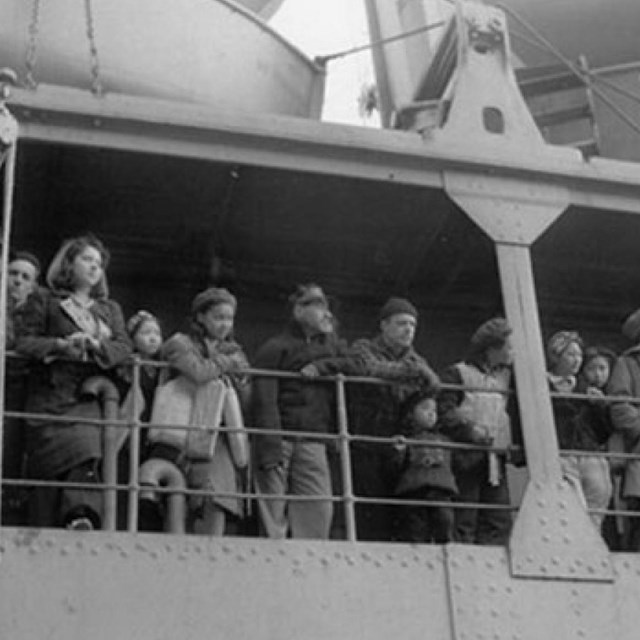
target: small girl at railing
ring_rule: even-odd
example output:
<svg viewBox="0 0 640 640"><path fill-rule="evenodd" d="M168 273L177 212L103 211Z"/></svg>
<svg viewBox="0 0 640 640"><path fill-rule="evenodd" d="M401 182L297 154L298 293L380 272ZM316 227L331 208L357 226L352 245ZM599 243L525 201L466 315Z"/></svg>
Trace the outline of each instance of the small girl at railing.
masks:
<svg viewBox="0 0 640 640"><path fill-rule="evenodd" d="M613 427L609 414L609 406L604 399L607 383L616 358L615 353L606 348L593 346L585 349L582 367L578 379L576 391L591 396L592 400L581 404L576 433L575 448L593 451L604 451L613 432ZM589 508L604 509L608 507L613 490L610 473L609 461L603 456L581 456L578 462L582 487ZM599 529L603 521L603 514L591 514L591 518Z"/></svg>
<svg viewBox="0 0 640 640"><path fill-rule="evenodd" d="M139 384L134 386L133 364L129 364L122 367L119 372L122 382L121 395L124 399L121 408L121 418L130 421L136 419L143 423L149 423L156 388L167 376L166 369L148 364L140 364ZM159 360L163 339L160 323L157 317L145 310L140 310L127 321L126 328L133 344L134 353L143 361ZM163 526L159 503L142 500L140 504L140 518L139 529L145 531L161 531ZM118 474L120 481L127 481L129 469L129 447L125 445L120 452L118 463L119 470ZM148 429L142 427L139 438L139 463L146 459L148 452ZM119 500L119 519L123 524L125 516L123 500ZM125 441L129 432L123 428L121 435L121 442Z"/></svg>
<svg viewBox="0 0 640 640"><path fill-rule="evenodd" d="M395 490L397 496L411 500L432 500L449 503L458 492L454 476L451 469L451 450L416 444L406 444L402 436L395 446L400 463L400 478ZM399 536L402 541L411 542L426 542L445 543L453 540L454 528L454 513L452 507L442 506L416 506L401 507L400 527ZM406 400L402 409L403 416L402 433L411 439L424 441L425 443L450 442L449 438L440 432L437 423L437 405L434 396L417 392Z"/></svg>
<svg viewBox="0 0 640 640"><path fill-rule="evenodd" d="M135 390L132 386L133 378L133 369L130 365L122 368L120 373L127 386L122 407L123 417L132 417L129 412L133 409L134 393L138 394L137 403L140 413L138 419L143 422L149 422L155 390L164 377L162 368L151 365L142 364L140 368L139 388ZM162 332L158 318L147 311L140 310L127 321L126 327L133 344L134 354L139 356L141 360L146 361L158 360L163 341ZM141 435L141 454L144 448L143 444L146 439L146 430L142 430Z"/></svg>

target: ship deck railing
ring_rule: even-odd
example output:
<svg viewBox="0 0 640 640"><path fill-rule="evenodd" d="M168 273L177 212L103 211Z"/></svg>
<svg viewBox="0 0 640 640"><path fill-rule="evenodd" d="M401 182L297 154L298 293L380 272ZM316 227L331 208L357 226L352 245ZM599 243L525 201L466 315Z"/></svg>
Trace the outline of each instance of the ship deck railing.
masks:
<svg viewBox="0 0 640 640"><path fill-rule="evenodd" d="M351 460L351 445L364 444L372 446L417 446L457 452L479 451L523 458L523 447L516 445L501 447L446 441L426 441L398 435L384 437L351 433L349 429L347 386L360 385L388 386L402 383L362 376L348 376L341 374L308 378L298 373L250 368L242 371L242 375L250 378L299 379L308 384L331 384L335 386L336 401L337 433L328 433L257 428L250 425L238 428L223 426L144 423L136 419L107 418L93 419L82 417L82 424L128 430L123 446L128 448L129 460L140 460L140 434L142 429L162 429L189 430L200 428L211 433L242 431L254 439L261 436L278 435L290 440L310 440L332 444L340 459L340 494L317 495L266 494L253 491L225 492L188 488L154 486L152 490L160 496L180 494L191 496L234 498L242 500L328 501L343 505L344 537L351 542L358 539L355 511L357 504L387 505L400 507L421 506L446 507L454 509L503 510L517 513L519 504L486 504L460 501L407 499L403 497L363 496L354 493ZM134 532L138 531L139 500L141 492L149 492L149 486L139 482L140 463L130 464L128 483L85 483L27 478L1 478L0 483L1 488L14 487L26 491L39 487L74 489L87 489L128 495L126 531ZM559 450L559 456L589 457L594 455L623 465L630 461L640 461L640 454L603 450ZM70 416L20 411L4 411L4 418L69 424ZM132 385L139 385L141 366L167 368L170 364L159 361L149 361L134 357L129 364L132 369ZM456 384L441 383L440 390L514 394L514 390L493 390ZM589 509L589 513L597 513L618 517L640 517L640 512L623 509ZM640 398L604 395L598 402L609 404L622 402L640 406ZM593 402L595 397L587 394L550 392L550 397ZM134 400L131 413L140 416L141 409ZM105 521L116 522L115 514L105 514ZM22 358L13 352L7 352L8 358ZM113 502L105 508L116 509Z"/></svg>

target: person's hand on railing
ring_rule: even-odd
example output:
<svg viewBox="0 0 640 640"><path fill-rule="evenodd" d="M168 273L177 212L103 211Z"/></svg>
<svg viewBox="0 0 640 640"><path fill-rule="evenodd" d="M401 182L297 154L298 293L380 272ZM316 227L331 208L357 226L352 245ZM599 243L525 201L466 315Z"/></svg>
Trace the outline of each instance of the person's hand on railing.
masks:
<svg viewBox="0 0 640 640"><path fill-rule="evenodd" d="M101 344L99 340L87 333L79 331L70 335L65 339L77 350L84 355L89 352L94 353L99 352Z"/></svg>
<svg viewBox="0 0 640 640"><path fill-rule="evenodd" d="M231 375L239 375L245 373L247 366L245 362L238 358L231 355L220 354L216 356L216 361L223 373Z"/></svg>
<svg viewBox="0 0 640 640"><path fill-rule="evenodd" d="M439 378L437 374L425 363L419 363L417 366L418 374L427 390L434 392L436 392L439 390L441 383Z"/></svg>
<svg viewBox="0 0 640 640"><path fill-rule="evenodd" d="M77 332L65 338L58 338L56 344L57 351L62 357L74 360L83 360L86 356L86 350L84 340L80 337L84 335L82 332Z"/></svg>
<svg viewBox="0 0 640 640"><path fill-rule="evenodd" d="M300 370L300 374L305 378L312 379L319 377L320 373L317 366L313 363L309 363Z"/></svg>
<svg viewBox="0 0 640 640"><path fill-rule="evenodd" d="M393 439L393 447L396 452L400 453L404 453L407 448L407 442L405 436L401 435L396 435Z"/></svg>
<svg viewBox="0 0 640 640"><path fill-rule="evenodd" d="M493 437L490 433L488 428L484 425L474 424L471 428L471 439L472 443L482 445L490 446L493 442Z"/></svg>
<svg viewBox="0 0 640 640"><path fill-rule="evenodd" d="M604 401L605 396L604 392L600 389L596 387L590 386L585 391L586 395L590 396L590 402L600 404Z"/></svg>

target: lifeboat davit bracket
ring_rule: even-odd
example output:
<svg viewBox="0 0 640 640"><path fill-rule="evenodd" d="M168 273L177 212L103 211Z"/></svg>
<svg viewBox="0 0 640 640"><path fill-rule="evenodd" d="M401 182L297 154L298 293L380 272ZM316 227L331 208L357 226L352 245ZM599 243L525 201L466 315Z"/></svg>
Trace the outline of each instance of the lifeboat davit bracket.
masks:
<svg viewBox="0 0 640 640"><path fill-rule="evenodd" d="M545 369L545 362L529 247L566 211L570 201L569 190L550 179L494 174L480 175L459 170L445 169L444 176L445 191L495 243L507 317L513 329L516 381L530 478L509 544L510 568L513 577L600 581L613 581L613 570L609 552L574 491L563 478ZM553 147L545 143L519 91L510 63L510 49L504 13L496 8L473 2L457 3L458 45L458 64L449 89L450 106L446 122L433 136L434 145L488 148L515 158L524 153L548 158L550 165L583 163L577 150Z"/></svg>

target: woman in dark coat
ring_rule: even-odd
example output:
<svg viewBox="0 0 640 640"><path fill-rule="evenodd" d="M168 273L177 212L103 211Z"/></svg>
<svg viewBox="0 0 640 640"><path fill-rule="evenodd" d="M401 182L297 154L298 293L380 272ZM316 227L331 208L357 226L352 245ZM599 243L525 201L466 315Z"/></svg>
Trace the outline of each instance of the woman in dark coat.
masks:
<svg viewBox="0 0 640 640"><path fill-rule="evenodd" d="M52 261L47 274L47 280L50 290L31 296L23 313L23 332L16 345L18 351L40 362L33 367L30 378L26 412L73 417L71 422L27 420L27 469L29 477L42 480L94 483L100 481L102 453L102 428L82 422L82 418L102 418L98 397L86 393L82 386L92 375L109 376L115 366L124 362L132 352L119 305L108 298L105 271L109 256L103 244L94 236L88 235L65 241ZM100 528L102 516L102 495L95 490L46 488L33 491L30 522L37 526L65 526L78 529Z"/></svg>

